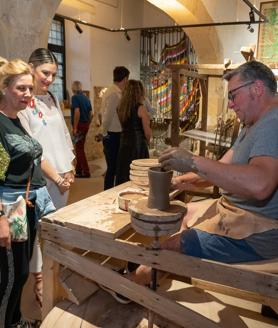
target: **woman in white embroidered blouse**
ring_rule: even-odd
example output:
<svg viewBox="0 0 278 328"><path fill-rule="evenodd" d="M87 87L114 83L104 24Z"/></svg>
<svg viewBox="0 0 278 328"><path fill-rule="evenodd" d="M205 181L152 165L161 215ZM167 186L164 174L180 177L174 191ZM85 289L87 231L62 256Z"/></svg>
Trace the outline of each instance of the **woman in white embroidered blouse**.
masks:
<svg viewBox="0 0 278 328"><path fill-rule="evenodd" d="M34 77L34 97L28 107L20 113L20 119L23 125L32 136L39 141L43 148L43 157L42 168L47 180L47 187L54 203L57 209L66 205L68 196L68 191L70 184L74 182L74 178L72 162L74 158L73 147L71 140L70 134L65 123L57 98L47 90L54 81L57 71L57 61L53 53L47 49L43 48L38 48L30 55L29 62L32 68Z"/></svg>
<svg viewBox="0 0 278 328"><path fill-rule="evenodd" d="M47 181L47 188L50 194L56 209L58 209L66 205L70 186L74 181L74 175L72 162L74 159L73 147L70 135L63 117L57 98L48 91L49 86L54 82L58 67L57 60L52 52L44 48L37 48L30 56L29 61L34 77L34 96L30 104L19 116L22 124L29 134L39 141L43 149L43 155L41 167ZM42 281L41 267L42 265L40 249L34 249L34 254L31 263L30 271L36 273L36 280L35 291L38 302L41 304L42 298Z"/></svg>

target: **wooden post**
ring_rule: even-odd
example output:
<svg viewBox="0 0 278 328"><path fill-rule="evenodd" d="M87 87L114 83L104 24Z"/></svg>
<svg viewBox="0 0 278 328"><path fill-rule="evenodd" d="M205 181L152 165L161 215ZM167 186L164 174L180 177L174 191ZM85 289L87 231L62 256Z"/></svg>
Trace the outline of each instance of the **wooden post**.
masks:
<svg viewBox="0 0 278 328"><path fill-rule="evenodd" d="M207 129L207 124L208 104L208 78L204 79L200 79L201 90L202 98L202 104L201 123L201 129L202 131L206 131ZM206 142L204 141L200 141L200 155L205 156L206 146Z"/></svg>
<svg viewBox="0 0 278 328"><path fill-rule="evenodd" d="M179 69L175 67L172 71L172 92L171 103L172 111L171 132L171 145L176 148L179 144L179 111L180 105L179 101L180 97L180 78Z"/></svg>
<svg viewBox="0 0 278 328"><path fill-rule="evenodd" d="M66 294L60 285L58 279L59 273L59 269L60 265L48 256L44 255L43 258L43 284L44 288L43 293L43 297L42 318L44 319L54 306L67 295Z"/></svg>
<svg viewBox="0 0 278 328"><path fill-rule="evenodd" d="M171 102L172 114L171 137L171 146L179 146L179 120L180 98L180 72L186 75L186 76L199 79L201 87L202 101L201 128L202 132L207 130L207 124L208 102L208 75L203 74L199 74L195 71L188 71L188 65L170 65L166 67L172 71L172 93ZM205 150L206 144L204 141L200 141L200 155L205 155Z"/></svg>

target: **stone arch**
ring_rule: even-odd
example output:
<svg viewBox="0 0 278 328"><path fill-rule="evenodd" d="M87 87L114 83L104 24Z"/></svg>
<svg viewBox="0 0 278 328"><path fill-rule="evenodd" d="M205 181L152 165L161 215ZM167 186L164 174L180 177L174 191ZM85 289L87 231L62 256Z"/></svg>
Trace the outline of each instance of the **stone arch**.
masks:
<svg viewBox="0 0 278 328"><path fill-rule="evenodd" d="M188 28L184 29L185 33L187 34L191 41L195 50L198 59L198 63L223 63L223 48L218 35L216 28L212 26L213 27L192 28ZM158 7L169 15L176 23L181 25L190 24L212 23L213 21L206 8L202 0L178 0L178 8L170 8L167 6L163 7L163 5L155 3L152 4Z"/></svg>
<svg viewBox="0 0 278 328"><path fill-rule="evenodd" d="M20 58L27 60L31 52L38 47L47 47L49 30L51 25L52 19L61 1L61 0L24 0L20 1L0 1L0 43L1 45L0 56L10 59L15 58Z"/></svg>

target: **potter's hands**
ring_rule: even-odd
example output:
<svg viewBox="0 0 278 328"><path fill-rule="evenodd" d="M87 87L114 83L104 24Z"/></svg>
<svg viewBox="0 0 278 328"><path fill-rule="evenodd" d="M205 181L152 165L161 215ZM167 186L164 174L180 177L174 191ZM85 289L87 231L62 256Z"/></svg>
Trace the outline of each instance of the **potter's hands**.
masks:
<svg viewBox="0 0 278 328"><path fill-rule="evenodd" d="M10 249L11 245L11 238L9 224L8 220L5 216L1 216L0 221L0 245L1 247L5 247L9 249Z"/></svg>
<svg viewBox="0 0 278 328"><path fill-rule="evenodd" d="M191 172L186 174L178 176L172 178L171 185L171 189L176 190L176 189L181 190L189 190L193 191L197 189L198 189L198 185L200 180L200 177L194 173Z"/></svg>
<svg viewBox="0 0 278 328"><path fill-rule="evenodd" d="M175 148L171 148L166 150L160 155L159 160L163 169L166 170L173 170L181 172L197 172L197 169L195 164L194 163L193 158L193 154L184 149L176 147Z"/></svg>

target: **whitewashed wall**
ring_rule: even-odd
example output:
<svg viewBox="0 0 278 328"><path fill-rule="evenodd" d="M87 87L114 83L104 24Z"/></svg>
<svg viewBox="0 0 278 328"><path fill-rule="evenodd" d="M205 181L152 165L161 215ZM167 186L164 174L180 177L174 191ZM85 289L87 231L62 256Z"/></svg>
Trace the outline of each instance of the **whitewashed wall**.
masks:
<svg viewBox="0 0 278 328"><path fill-rule="evenodd" d="M82 25L83 33L79 34L74 27L74 23L70 21L66 21L66 28L67 80L67 88L71 95L71 84L73 80L78 80L82 81L84 89L89 90L93 99L93 86L106 86L112 84L112 72L115 66L126 66L131 72L130 78L139 79L140 73L140 31L129 32L131 40L127 41L123 33L112 32L108 32ZM116 7L100 2L92 0L90 1L93 5L91 13L71 7L69 1L63 1L57 12L61 14L90 22L94 24L111 28L120 28L122 22L122 27L128 28L146 26L150 26L173 25L173 20L160 10L145 1L135 0L131 0L113 1L119 5Z"/></svg>

